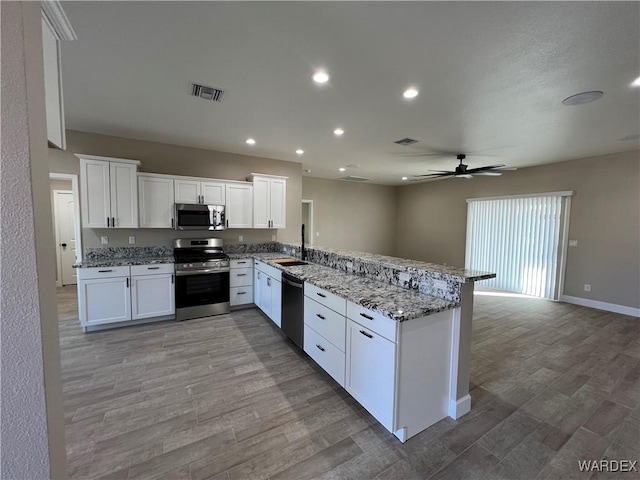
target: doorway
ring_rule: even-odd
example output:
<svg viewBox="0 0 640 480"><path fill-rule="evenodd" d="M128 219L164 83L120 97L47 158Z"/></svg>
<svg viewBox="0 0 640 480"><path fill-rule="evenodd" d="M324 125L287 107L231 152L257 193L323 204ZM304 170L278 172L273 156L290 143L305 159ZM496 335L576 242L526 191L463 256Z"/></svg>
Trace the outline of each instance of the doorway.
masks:
<svg viewBox="0 0 640 480"><path fill-rule="evenodd" d="M313 200L302 199L302 224L305 225L305 236L304 240L306 245L311 246L313 245L313 234L314 230L313 217Z"/></svg>
<svg viewBox="0 0 640 480"><path fill-rule="evenodd" d="M50 173L50 182L53 226L56 255L56 286L73 285L77 283L77 276L73 264L82 261L82 250L80 232L80 215L79 204L78 175L68 174Z"/></svg>

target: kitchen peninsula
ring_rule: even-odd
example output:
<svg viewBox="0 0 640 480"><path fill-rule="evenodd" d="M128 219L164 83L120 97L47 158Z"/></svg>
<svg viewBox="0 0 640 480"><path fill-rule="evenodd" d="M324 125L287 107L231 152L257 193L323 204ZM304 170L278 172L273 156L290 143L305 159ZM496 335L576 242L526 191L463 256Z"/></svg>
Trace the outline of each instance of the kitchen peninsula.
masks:
<svg viewBox="0 0 640 480"><path fill-rule="evenodd" d="M496 276L492 274L367 253L314 247L306 248L307 265L291 265L275 261L284 257L300 258L301 248L295 244L271 242L259 244L231 244L224 247L231 260L231 287L250 291L253 302L280 328L281 274L285 272L304 281L304 350L390 431L403 442L446 416L457 418L470 411L469 381L474 282ZM122 247L110 264L108 257L92 251L92 260L77 267L95 267L98 259L100 267L146 264L135 252L143 252L148 257L153 256L144 249L131 249L132 255L127 259L127 247ZM233 271L255 280L251 286L234 287ZM262 303L266 287L274 292L267 310ZM163 261L167 261L166 251L161 251Z"/></svg>

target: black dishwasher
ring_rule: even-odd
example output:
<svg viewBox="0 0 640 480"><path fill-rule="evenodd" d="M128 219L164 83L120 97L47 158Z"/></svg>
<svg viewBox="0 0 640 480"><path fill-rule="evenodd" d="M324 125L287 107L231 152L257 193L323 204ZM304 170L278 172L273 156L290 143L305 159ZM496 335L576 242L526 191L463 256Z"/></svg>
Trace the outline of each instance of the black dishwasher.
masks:
<svg viewBox="0 0 640 480"><path fill-rule="evenodd" d="M282 273L282 307L281 328L285 335L295 343L299 348L303 349L304 315L304 307L303 286L304 282L296 277L286 273Z"/></svg>

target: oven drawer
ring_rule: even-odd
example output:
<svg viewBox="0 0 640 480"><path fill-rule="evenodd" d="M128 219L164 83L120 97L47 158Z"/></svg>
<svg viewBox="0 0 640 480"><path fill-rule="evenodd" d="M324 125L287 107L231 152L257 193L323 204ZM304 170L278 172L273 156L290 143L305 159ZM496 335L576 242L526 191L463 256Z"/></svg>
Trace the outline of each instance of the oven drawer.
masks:
<svg viewBox="0 0 640 480"><path fill-rule="evenodd" d="M242 286L238 287L230 287L230 305L233 306L248 304L253 303L253 290L252 286Z"/></svg>
<svg viewBox="0 0 640 480"><path fill-rule="evenodd" d="M131 276L142 275L162 274L169 273L174 273L174 263L167 263L165 264L141 265L137 265L131 266Z"/></svg>
<svg viewBox="0 0 640 480"><path fill-rule="evenodd" d="M231 287L244 286L249 286L253 285L253 278L252 267L246 268L235 268L230 270L230 283Z"/></svg>
<svg viewBox="0 0 640 480"><path fill-rule="evenodd" d="M304 351L321 367L342 386L344 387L345 375L345 354L338 349L332 344L306 324L304 327Z"/></svg>
<svg viewBox="0 0 640 480"><path fill-rule="evenodd" d="M117 277L130 277L130 266L110 266L108 267L99 267L77 268L77 279L82 280Z"/></svg>

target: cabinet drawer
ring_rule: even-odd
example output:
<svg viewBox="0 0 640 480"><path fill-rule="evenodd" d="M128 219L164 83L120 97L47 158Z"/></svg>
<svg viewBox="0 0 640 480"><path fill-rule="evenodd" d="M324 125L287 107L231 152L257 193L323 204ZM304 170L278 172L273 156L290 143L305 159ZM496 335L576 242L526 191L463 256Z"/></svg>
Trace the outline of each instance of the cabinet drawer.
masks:
<svg viewBox="0 0 640 480"><path fill-rule="evenodd" d="M170 273L174 273L174 263L168 263L166 264L140 265L134 265L130 267L132 276L139 275L164 274Z"/></svg>
<svg viewBox="0 0 640 480"><path fill-rule="evenodd" d="M240 305L249 304L253 303L253 290L252 286L247 286L243 287L239 286L240 287L230 287L230 305L233 306Z"/></svg>
<svg viewBox="0 0 640 480"><path fill-rule="evenodd" d="M334 294L309 283L305 282L304 291L306 295L319 303L342 315L346 315L346 300Z"/></svg>
<svg viewBox="0 0 640 480"><path fill-rule="evenodd" d="M249 286L253 284L252 267L246 268L235 268L230 270L230 287L243 286Z"/></svg>
<svg viewBox="0 0 640 480"><path fill-rule="evenodd" d="M352 302L347 302L347 317L386 338L396 343L398 322L397 322L378 313L356 304Z"/></svg>
<svg viewBox="0 0 640 480"><path fill-rule="evenodd" d="M345 354L339 350L332 344L306 324L304 327L304 351L337 382L344 387L345 369Z"/></svg>
<svg viewBox="0 0 640 480"><path fill-rule="evenodd" d="M310 298L305 296L304 301L304 323L312 328L339 349L344 352L345 348L345 337L346 321L344 316L334 311Z"/></svg>
<svg viewBox="0 0 640 480"><path fill-rule="evenodd" d="M281 281L281 271L278 269L258 260L254 260L254 267L258 270L264 273L278 281Z"/></svg>
<svg viewBox="0 0 640 480"><path fill-rule="evenodd" d="M230 260L230 268L242 268L251 267L253 264L253 260L248 258L244 258L246 259L236 259Z"/></svg>
<svg viewBox="0 0 640 480"><path fill-rule="evenodd" d="M101 278L122 277L126 277L130 276L130 266L112 266L110 267L101 267L79 268L77 270L77 276L78 280L96 279Z"/></svg>

